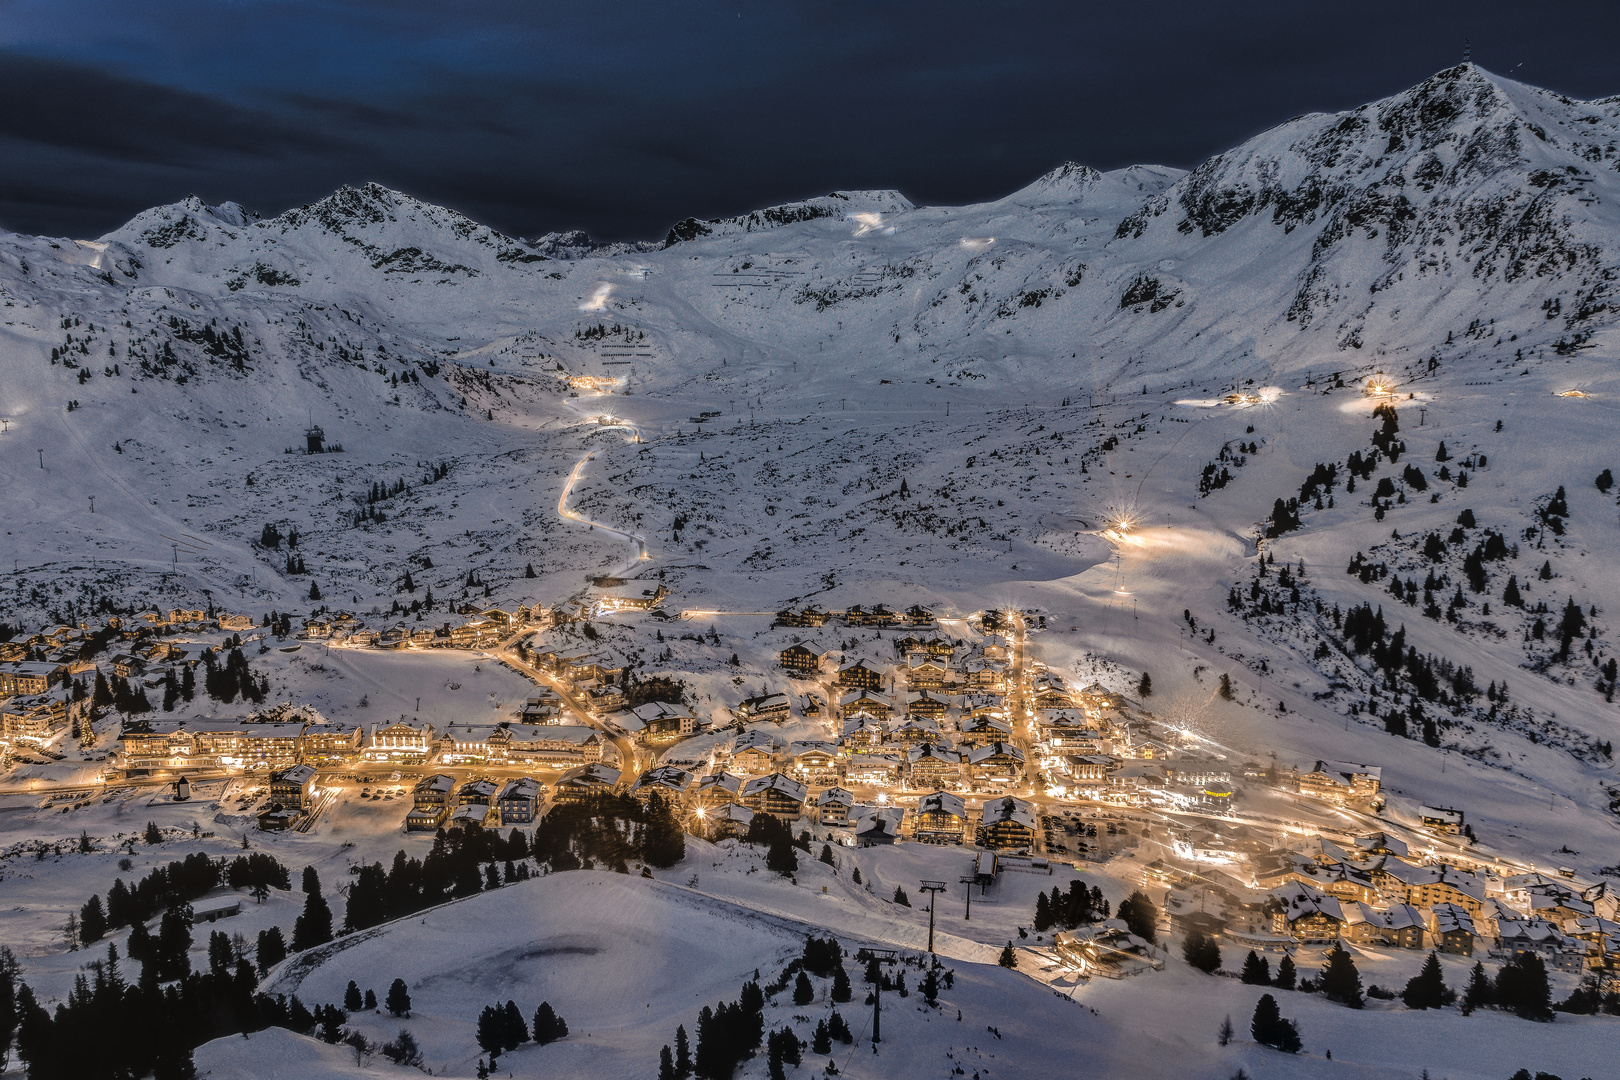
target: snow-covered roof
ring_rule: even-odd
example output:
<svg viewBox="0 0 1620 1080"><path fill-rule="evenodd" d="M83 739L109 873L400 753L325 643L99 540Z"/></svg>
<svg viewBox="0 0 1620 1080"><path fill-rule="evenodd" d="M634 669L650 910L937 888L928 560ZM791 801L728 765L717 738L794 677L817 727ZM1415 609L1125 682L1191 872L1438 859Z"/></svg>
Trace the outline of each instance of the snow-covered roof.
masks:
<svg viewBox="0 0 1620 1080"><path fill-rule="evenodd" d="M1015 823L1033 831L1036 827L1036 813L1033 803L1009 796L986 800L981 809L981 821L986 826L1007 822Z"/></svg>
<svg viewBox="0 0 1620 1080"><path fill-rule="evenodd" d="M773 773L748 780L741 791L744 798L769 790L774 790L798 802L803 802L808 794L808 786L781 773Z"/></svg>
<svg viewBox="0 0 1620 1080"><path fill-rule="evenodd" d="M961 817L965 816L965 801L958 795L944 791L936 791L922 797L919 801L917 809L918 814L933 813L943 813Z"/></svg>
<svg viewBox="0 0 1620 1080"><path fill-rule="evenodd" d="M497 799L502 802L512 800L534 800L539 798L541 791L541 784L533 778L524 777L508 781L502 788Z"/></svg>

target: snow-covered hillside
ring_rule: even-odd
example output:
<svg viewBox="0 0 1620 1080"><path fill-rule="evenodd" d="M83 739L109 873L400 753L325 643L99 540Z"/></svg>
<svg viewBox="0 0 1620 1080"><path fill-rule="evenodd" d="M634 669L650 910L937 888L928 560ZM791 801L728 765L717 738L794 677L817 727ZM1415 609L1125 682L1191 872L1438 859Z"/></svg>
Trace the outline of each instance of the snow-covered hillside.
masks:
<svg viewBox="0 0 1620 1080"><path fill-rule="evenodd" d="M1613 706L1596 685L1616 646L1605 612L1620 609L1614 496L1593 486L1616 455L1615 311L1608 293L1620 264L1620 99L1579 103L1463 65L1357 111L1296 118L1186 173L1146 165L1104 174L1071 162L997 202L920 208L893 191L842 192L718 220L677 222L663 243L595 249L581 236L525 242L372 184L269 218L192 199L151 210L95 242L0 235L1 464L7 477L0 620L74 619L106 600L131 609L215 603L254 614L328 605L381 613L400 598L558 602L633 559L625 535L646 540L640 577L664 581L674 610L758 613L792 602L934 604L959 613L1011 603L1048 616L1039 656L1057 669L1104 659L1152 673L1164 696L1199 701L1199 721L1232 749L1381 762L1398 797L1463 804L1494 840L1593 869L1614 864ZM1389 684L1364 655L1345 652L1330 612L1379 604L1413 649L1513 691L1502 708L1449 687L1434 748L1385 734ZM1256 580L1256 540L1274 507L1330 462L1339 478L1268 551L1308 579L1280 613L1228 600ZM1383 401L1395 404L1405 455L1345 488L1349 455L1368 453ZM1542 601L1552 622L1572 597L1597 627L1568 658L1532 634ZM1489 528L1517 547L1472 591L1463 564ZM1539 513L1561 485L1568 491L1567 528L1552 536ZM300 533L299 562L259 542L265 525ZM1244 687L1240 703L1203 703L1222 670ZM1437 612L1464 587L1461 615L1424 617L1427 572ZM737 652L761 625L718 615ZM343 453L296 454L313 424ZM1508 610L1500 598L1512 573L1531 607ZM1345 574L1358 550L1385 574ZM1373 399L1361 387L1376 373L1393 392ZM1103 526L1127 517L1139 525L1124 540ZM1447 543L1442 560L1422 553L1431 532ZM1230 480L1200 491L1208 466ZM373 502L374 484L407 489Z"/></svg>

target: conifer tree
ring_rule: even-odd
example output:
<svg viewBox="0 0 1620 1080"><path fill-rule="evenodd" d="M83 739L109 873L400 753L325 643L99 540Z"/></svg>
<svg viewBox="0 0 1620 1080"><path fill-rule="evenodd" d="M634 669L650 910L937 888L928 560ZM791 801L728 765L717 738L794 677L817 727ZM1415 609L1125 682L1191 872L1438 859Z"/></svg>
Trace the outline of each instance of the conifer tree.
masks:
<svg viewBox="0 0 1620 1080"><path fill-rule="evenodd" d="M1446 992L1442 970L1436 953L1431 951L1418 975L1408 981L1402 994L1403 1003L1410 1009L1423 1010L1440 1008L1445 1004Z"/></svg>
<svg viewBox="0 0 1620 1080"><path fill-rule="evenodd" d="M1341 943L1336 941L1321 971L1319 982L1321 990L1328 999L1358 1009L1364 1006L1361 979L1351 956Z"/></svg>
<svg viewBox="0 0 1620 1080"><path fill-rule="evenodd" d="M384 1001L384 1006L391 1016L398 1017L410 1017L412 1004L406 983L401 978L395 978L391 984Z"/></svg>
<svg viewBox="0 0 1620 1080"><path fill-rule="evenodd" d="M850 1001L852 997L852 990L851 981L845 968L841 961L833 971L833 985L830 996L832 1001L839 1003L845 1003Z"/></svg>
<svg viewBox="0 0 1620 1080"><path fill-rule="evenodd" d="M331 911L320 891L317 878L312 890L308 891L303 913L296 918L291 946L293 952L298 952L331 941L333 936ZM310 882L313 871L311 867L306 873L306 887Z"/></svg>
<svg viewBox="0 0 1620 1080"><path fill-rule="evenodd" d="M1296 967L1291 956L1285 955L1279 962L1272 985L1279 989L1291 991L1295 989L1297 977Z"/></svg>
<svg viewBox="0 0 1620 1080"><path fill-rule="evenodd" d="M668 1044L664 1044L660 1052L660 1060L658 1080L678 1080L677 1074L674 1067L671 1048Z"/></svg>
<svg viewBox="0 0 1620 1080"><path fill-rule="evenodd" d="M553 1009L548 1002L543 1001L537 1010L534 1019L534 1040L540 1045L546 1045L566 1037L569 1032L567 1024ZM678 1029L678 1047L684 1040L684 1029Z"/></svg>
<svg viewBox="0 0 1620 1080"><path fill-rule="evenodd" d="M1240 981L1245 984L1256 985L1272 985L1268 959L1258 955L1254 950L1250 950L1241 972Z"/></svg>
<svg viewBox="0 0 1620 1080"><path fill-rule="evenodd" d="M675 1050L675 1067L677 1075L682 1080L691 1075L693 1067L690 1054L689 1039L683 1024L677 1027Z"/></svg>
<svg viewBox="0 0 1620 1080"><path fill-rule="evenodd" d="M1016 969L1018 962L1017 955L1009 939L998 958L998 965L1010 969Z"/></svg>
<svg viewBox="0 0 1620 1080"><path fill-rule="evenodd" d="M908 896L902 887L897 885L893 899L893 903L910 908L911 904Z"/></svg>
<svg viewBox="0 0 1620 1080"><path fill-rule="evenodd" d="M1492 1005L1495 999L1493 985L1481 962L1476 961L1462 999L1461 1008L1464 1015L1471 1014L1476 1008Z"/></svg>

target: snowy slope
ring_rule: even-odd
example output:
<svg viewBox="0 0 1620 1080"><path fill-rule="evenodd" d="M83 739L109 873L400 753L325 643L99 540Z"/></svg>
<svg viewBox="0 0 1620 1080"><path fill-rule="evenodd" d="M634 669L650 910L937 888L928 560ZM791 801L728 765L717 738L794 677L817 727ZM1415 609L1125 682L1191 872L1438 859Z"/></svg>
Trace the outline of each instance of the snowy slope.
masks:
<svg viewBox="0 0 1620 1080"><path fill-rule="evenodd" d="M1613 458L1616 391L1610 279L1620 263L1620 103L1573 101L1464 65L1360 110L1295 118L1185 173L1147 166L1105 173L1068 163L1001 200L969 207L917 207L895 192L843 192L721 220L680 222L662 247L596 249L580 238L525 243L373 184L270 218L190 200L149 211L97 242L0 235L0 412L8 513L0 555L18 571L0 589L0 618L28 624L82 613L105 595L137 608L182 604L306 611L312 582L331 605L381 613L432 588L437 600L490 599L551 603L584 591L588 574L625 566L633 533L649 546L642 577L668 584L676 610L766 612L791 602L936 604L949 612L1016 603L1050 616L1038 655L1056 669L1107 661L1153 675L1165 698L1197 700L1202 724L1231 752L1381 761L1399 797L1462 804L1503 849L1545 857L1567 843L1587 871L1614 864L1613 765L1596 748L1616 735L1615 709L1592 684L1614 645L1603 611L1620 610L1614 501L1592 485ZM1376 519L1365 488L1315 512L1272 549L1280 561L1303 562L1323 607L1382 604L1416 647L1513 687L1516 718L1460 711L1437 749L1394 739L1359 707L1376 683L1363 658L1314 655L1331 630L1313 618L1245 618L1226 609L1229 589L1252 581L1258 525L1316 466L1365 450L1375 423L1358 383L1379 370L1398 385L1405 464L1421 466L1438 503L1415 496ZM1343 570L1358 550L1422 582L1416 548L1429 531L1448 535L1463 508L1519 544L1459 625L1433 620ZM774 686L763 622L717 615L725 645L675 650L633 619L615 644L691 677L717 709L732 678ZM1483 615L1510 573L1550 607L1570 596L1599 611L1593 660L1548 665L1527 613ZM1526 541L1536 505L1564 484L1572 510L1564 538ZM299 529L306 573L257 543L264 524ZM1437 477L1440 439L1455 457L1486 453L1467 488ZM404 479L411 490L379 505L387 520L356 522L371 484ZM314 421L345 454L284 454ZM1238 455L1230 485L1200 498L1200 471ZM1129 544L1111 543L1101 526L1123 514L1144 524ZM1208 700L1221 670L1244 687L1242 705ZM566 375L616 380L609 395L571 388ZM1442 606L1461 577L1461 547L1447 555ZM1259 403L1228 405L1224 393L1267 389ZM1187 631L1184 609L1216 640Z"/></svg>

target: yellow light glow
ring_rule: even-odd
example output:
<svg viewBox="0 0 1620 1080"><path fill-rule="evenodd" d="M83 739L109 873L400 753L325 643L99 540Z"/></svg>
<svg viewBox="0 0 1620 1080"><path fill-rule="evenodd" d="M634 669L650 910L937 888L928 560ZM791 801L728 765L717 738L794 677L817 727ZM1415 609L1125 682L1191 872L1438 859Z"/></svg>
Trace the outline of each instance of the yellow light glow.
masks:
<svg viewBox="0 0 1620 1080"><path fill-rule="evenodd" d="M1565 398L1587 398L1589 395L1583 391L1572 389L1561 392L1556 395Z"/></svg>

